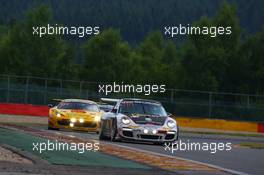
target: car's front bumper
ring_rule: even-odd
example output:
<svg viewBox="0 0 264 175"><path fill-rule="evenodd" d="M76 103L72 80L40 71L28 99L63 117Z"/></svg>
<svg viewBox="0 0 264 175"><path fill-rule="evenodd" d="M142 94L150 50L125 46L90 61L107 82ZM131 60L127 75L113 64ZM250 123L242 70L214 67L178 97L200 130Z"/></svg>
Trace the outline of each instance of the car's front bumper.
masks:
<svg viewBox="0 0 264 175"><path fill-rule="evenodd" d="M118 134L120 138L120 139L124 139L137 141L150 142L173 142L177 140L178 138L178 129L173 129L167 130L158 128L154 128L148 127L149 128L144 127L136 128L122 127L118 129ZM147 130L148 132L145 131Z"/></svg>
<svg viewBox="0 0 264 175"><path fill-rule="evenodd" d="M84 120L83 124L77 121L72 125L69 124L71 123L69 118L61 118L59 119L55 117L51 117L53 118L49 118L49 127L59 129L64 129L79 130L91 132L98 132L100 127L100 122L89 120Z"/></svg>

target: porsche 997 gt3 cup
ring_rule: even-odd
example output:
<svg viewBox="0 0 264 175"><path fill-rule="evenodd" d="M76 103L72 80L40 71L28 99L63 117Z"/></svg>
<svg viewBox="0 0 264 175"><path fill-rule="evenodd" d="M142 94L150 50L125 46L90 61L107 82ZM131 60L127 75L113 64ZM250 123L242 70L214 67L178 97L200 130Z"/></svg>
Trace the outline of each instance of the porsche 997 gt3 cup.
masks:
<svg viewBox="0 0 264 175"><path fill-rule="evenodd" d="M102 99L102 101L106 101L111 102L115 101L117 103L111 111L104 114L101 119L101 128L99 134L99 138L102 139L110 138L111 141L120 140L129 140L158 143L171 142L175 142L178 138L178 126L176 120L170 117L165 110L160 102L155 101L151 100L139 99L128 98L126 99Z"/></svg>

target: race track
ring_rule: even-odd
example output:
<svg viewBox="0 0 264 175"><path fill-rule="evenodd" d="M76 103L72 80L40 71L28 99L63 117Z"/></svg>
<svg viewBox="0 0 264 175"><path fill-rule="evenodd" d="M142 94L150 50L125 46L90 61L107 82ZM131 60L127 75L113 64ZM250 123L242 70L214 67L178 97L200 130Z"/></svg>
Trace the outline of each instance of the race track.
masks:
<svg viewBox="0 0 264 175"><path fill-rule="evenodd" d="M264 171L264 163L263 159L264 153L264 149L253 149L245 148L238 146L239 143L248 141L248 139L227 137L228 138L219 137L217 136L209 137L192 134L184 134L179 137L184 142L196 142L201 143L205 142L210 143L215 142L213 143L223 142L221 143L232 142L232 150L228 151L219 151L213 154L208 151L177 151L173 154L169 151L165 151L165 147L161 146L144 143L122 142L112 142L115 144L135 149L148 151L164 155L171 156L175 156L190 160L198 161L204 163L230 170L232 170L237 174L247 174L262 175ZM77 132L67 131L50 131L45 129L46 132L57 132L64 135L68 135L85 139L93 139L98 141L98 135L94 133ZM254 139L250 142L263 142L263 140ZM109 141L103 141L106 142L111 142Z"/></svg>

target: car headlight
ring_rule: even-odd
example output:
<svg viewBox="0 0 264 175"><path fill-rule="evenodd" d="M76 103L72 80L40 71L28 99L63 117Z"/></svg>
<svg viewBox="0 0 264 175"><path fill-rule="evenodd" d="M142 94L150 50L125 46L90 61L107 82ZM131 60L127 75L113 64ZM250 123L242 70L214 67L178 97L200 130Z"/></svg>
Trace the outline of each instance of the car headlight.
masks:
<svg viewBox="0 0 264 175"><path fill-rule="evenodd" d="M77 121L76 118L72 118L69 120L73 123L75 123Z"/></svg>
<svg viewBox="0 0 264 175"><path fill-rule="evenodd" d="M59 112L55 111L55 113L56 117L60 118L62 116Z"/></svg>
<svg viewBox="0 0 264 175"><path fill-rule="evenodd" d="M167 122L167 126L170 128L174 128L176 126L176 122L172 120L168 120Z"/></svg>
<svg viewBox="0 0 264 175"><path fill-rule="evenodd" d="M79 120L80 123L84 123L84 119L82 118L80 119Z"/></svg>
<svg viewBox="0 0 264 175"><path fill-rule="evenodd" d="M121 120L122 123L126 125L128 125L130 123L130 119L126 117L123 117Z"/></svg>
<svg viewBox="0 0 264 175"><path fill-rule="evenodd" d="M101 118L99 115L96 115L94 118L95 121L98 122L102 119Z"/></svg>

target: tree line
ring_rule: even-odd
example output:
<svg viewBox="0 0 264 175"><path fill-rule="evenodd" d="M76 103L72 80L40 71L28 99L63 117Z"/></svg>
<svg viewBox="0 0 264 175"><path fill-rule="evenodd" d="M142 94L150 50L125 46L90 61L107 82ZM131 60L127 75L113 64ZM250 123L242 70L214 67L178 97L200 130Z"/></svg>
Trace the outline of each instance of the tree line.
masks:
<svg viewBox="0 0 264 175"><path fill-rule="evenodd" d="M246 37L242 36L243 30L240 25L236 7L227 3L223 3L216 15L211 18L204 16L191 25L198 26L232 26L232 35L223 35L213 38L209 36L199 35L191 35L187 37L179 43L164 37L162 31L152 31L147 34L142 41L136 44L132 44L122 38L122 34L118 27L106 29L96 36L94 36L79 44L74 43L58 35L48 35L41 38L32 35L32 26L39 26L54 22L52 15L52 10L48 6L42 5L28 11L25 18L13 21L8 24L0 25L0 74L30 75L34 76L91 81L110 82L142 83L165 84L167 88L174 88L200 90L234 92L242 93L263 94L264 86L264 30ZM82 58L76 62L76 57Z"/></svg>
<svg viewBox="0 0 264 175"><path fill-rule="evenodd" d="M78 2L71 0L9 0L7 1L0 1L0 24L7 24L15 20L24 19L24 13L29 9L36 7L41 4L45 4L49 5L53 13L53 21L58 21L63 24L72 25L96 26L99 25L103 28L119 28L123 39L132 44L136 44L142 41L147 34L152 31L160 28L165 25L182 24L189 24L197 20L202 16L212 16L216 14L223 1L225 1L231 4L236 4L237 8L237 14L240 20L240 24L246 30L243 30L242 34L254 33L261 30L261 27L264 23L263 19L264 15L263 11L264 1L258 0L201 0L197 1L193 0L168 0L164 1L156 0L117 0L113 1L105 0L78 0Z"/></svg>

